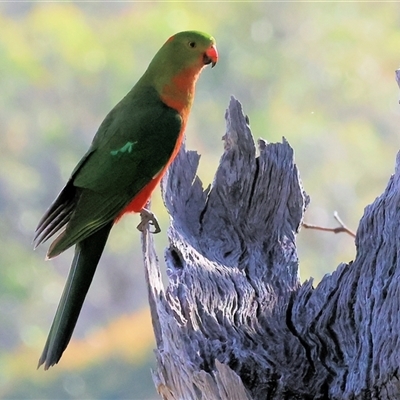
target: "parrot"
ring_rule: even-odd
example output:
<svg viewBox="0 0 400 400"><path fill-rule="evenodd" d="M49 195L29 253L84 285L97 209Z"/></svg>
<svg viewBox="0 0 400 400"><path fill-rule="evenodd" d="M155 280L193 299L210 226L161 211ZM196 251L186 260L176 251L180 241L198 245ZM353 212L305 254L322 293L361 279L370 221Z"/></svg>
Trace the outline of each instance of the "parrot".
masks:
<svg viewBox="0 0 400 400"><path fill-rule="evenodd" d="M154 226L153 234L160 231L157 218L145 207L153 191L178 153L181 145L194 97L196 83L202 69L210 63L213 68L219 59L215 39L208 34L197 31L184 31L171 36L156 53L142 76L127 94L107 115L99 127L87 152L77 164L65 186L38 223L33 241L35 248L57 233L47 252L46 259L51 259L75 245L75 252L65 286L42 353L38 363L38 369L43 364L45 370L58 363L70 340L111 229L116 222L126 213L140 213L142 220L137 229L142 230L149 224Z"/></svg>

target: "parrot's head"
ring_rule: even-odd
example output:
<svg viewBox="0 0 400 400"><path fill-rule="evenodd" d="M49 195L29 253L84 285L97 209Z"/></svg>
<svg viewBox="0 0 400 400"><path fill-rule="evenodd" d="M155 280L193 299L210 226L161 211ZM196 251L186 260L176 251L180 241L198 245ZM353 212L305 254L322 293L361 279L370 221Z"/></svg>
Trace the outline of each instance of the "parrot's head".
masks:
<svg viewBox="0 0 400 400"><path fill-rule="evenodd" d="M180 65L189 67L195 65L201 68L206 65L211 64L213 68L218 60L218 53L216 47L215 39L211 36L205 33L197 31L185 31L176 34L168 39L160 51L165 51L168 56L172 60Z"/></svg>
<svg viewBox="0 0 400 400"><path fill-rule="evenodd" d="M154 57L142 78L142 82L150 83L156 89L164 103L177 110L186 110L186 115L189 111L194 97L195 84L202 69L207 65L215 66L218 60L218 53L216 47L215 40L211 35L196 31L184 31L176 34L168 39Z"/></svg>
<svg viewBox="0 0 400 400"><path fill-rule="evenodd" d="M167 40L154 57L149 66L148 71L156 80L172 79L173 77L187 73L187 78L196 80L199 73L208 64L215 66L218 60L218 54L214 38L208 34L196 31L183 31L172 36Z"/></svg>

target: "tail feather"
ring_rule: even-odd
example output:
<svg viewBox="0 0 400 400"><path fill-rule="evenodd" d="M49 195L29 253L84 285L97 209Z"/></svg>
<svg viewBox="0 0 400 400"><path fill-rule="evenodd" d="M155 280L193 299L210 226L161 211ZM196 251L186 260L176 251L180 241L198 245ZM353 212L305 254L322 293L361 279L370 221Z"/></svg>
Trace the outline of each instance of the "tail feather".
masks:
<svg viewBox="0 0 400 400"><path fill-rule="evenodd" d="M38 369L43 363L45 370L57 363L61 357L69 342L73 332L85 298L93 278L95 271L103 250L113 223L112 221L84 240L76 244L74 257L64 290L58 307L42 354L39 360Z"/></svg>

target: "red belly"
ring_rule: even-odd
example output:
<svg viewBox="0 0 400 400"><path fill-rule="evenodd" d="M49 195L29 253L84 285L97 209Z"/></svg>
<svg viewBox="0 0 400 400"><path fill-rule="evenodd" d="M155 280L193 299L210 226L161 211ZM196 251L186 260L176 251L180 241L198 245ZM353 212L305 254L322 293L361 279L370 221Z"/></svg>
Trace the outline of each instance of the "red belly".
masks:
<svg viewBox="0 0 400 400"><path fill-rule="evenodd" d="M125 213L129 213L133 212L137 213L141 211L145 206L155 188L160 181L166 170L166 168L164 168L155 179L152 179L134 198L122 211L117 217L115 221L116 223Z"/></svg>
<svg viewBox="0 0 400 400"><path fill-rule="evenodd" d="M133 212L138 213L144 208L151 195L155 188L161 180L169 166L175 158L178 153L182 143L183 138L184 126L180 133L176 144L170 159L162 170L143 188L121 212L116 218L115 221L116 223L124 214Z"/></svg>

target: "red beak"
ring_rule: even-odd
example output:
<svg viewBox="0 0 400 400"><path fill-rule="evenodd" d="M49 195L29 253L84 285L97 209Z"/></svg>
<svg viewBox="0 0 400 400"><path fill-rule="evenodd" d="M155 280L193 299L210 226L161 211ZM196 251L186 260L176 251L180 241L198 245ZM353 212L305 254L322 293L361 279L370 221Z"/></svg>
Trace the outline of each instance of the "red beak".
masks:
<svg viewBox="0 0 400 400"><path fill-rule="evenodd" d="M212 45L211 47L207 49L203 56L204 64L206 65L211 63L211 64L213 68L216 64L218 60L218 53L215 45Z"/></svg>

